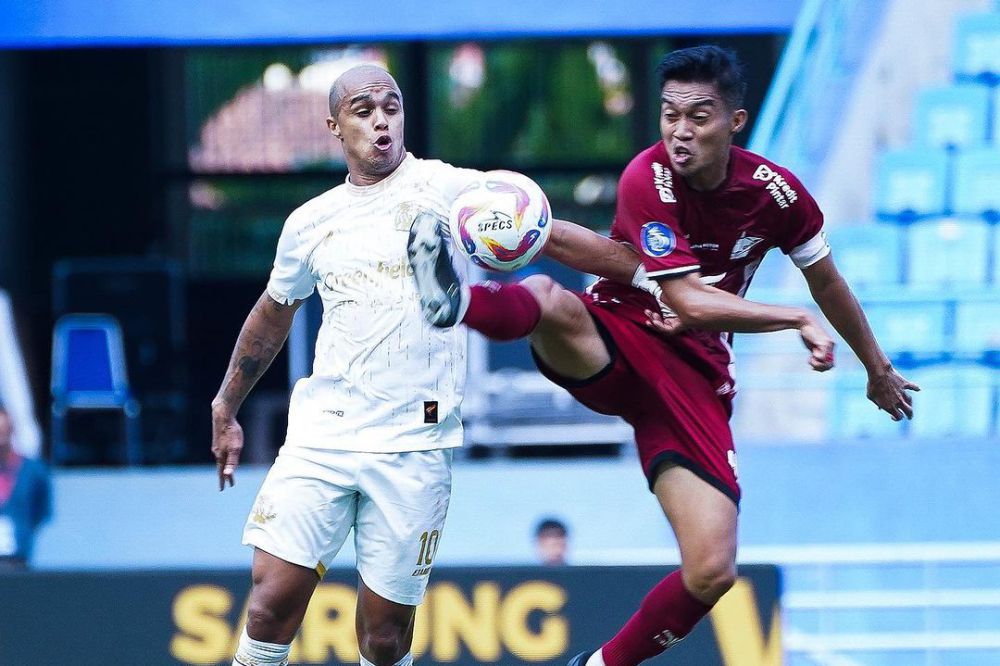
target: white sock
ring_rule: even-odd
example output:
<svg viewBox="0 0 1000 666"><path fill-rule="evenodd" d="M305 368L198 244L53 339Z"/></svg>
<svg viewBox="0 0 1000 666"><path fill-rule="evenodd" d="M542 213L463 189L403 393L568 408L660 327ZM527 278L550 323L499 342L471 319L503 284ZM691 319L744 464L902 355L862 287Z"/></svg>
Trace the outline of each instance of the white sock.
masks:
<svg viewBox="0 0 1000 666"><path fill-rule="evenodd" d="M588 660L585 666L606 666L603 657L602 652L599 648Z"/></svg>
<svg viewBox="0 0 1000 666"><path fill-rule="evenodd" d="M404 657L394 664L394 666L412 666L413 660L412 653L407 653ZM359 666L375 666L372 662L368 661L364 656L359 653L360 661Z"/></svg>
<svg viewBox="0 0 1000 666"><path fill-rule="evenodd" d="M287 666L291 646L264 642L255 640L249 637L245 627L240 638L238 648L232 666Z"/></svg>

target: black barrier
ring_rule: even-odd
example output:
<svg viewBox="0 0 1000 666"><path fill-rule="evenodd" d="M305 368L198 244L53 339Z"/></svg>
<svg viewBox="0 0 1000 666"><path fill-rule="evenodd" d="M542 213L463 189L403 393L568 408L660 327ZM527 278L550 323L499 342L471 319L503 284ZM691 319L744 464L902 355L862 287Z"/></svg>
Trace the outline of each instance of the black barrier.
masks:
<svg viewBox="0 0 1000 666"><path fill-rule="evenodd" d="M245 612L249 580L246 572L177 572L83 573L17 573L0 576L0 664L7 666L145 666L176 665L229 666ZM576 652L596 647L611 636L631 614L647 591L668 572L660 567L523 567L515 568L443 568L435 570L425 603L418 610L413 649L419 663L464 666L479 664L519 664L562 665ZM778 568L769 565L742 566L737 584L687 639L671 650L663 663L705 666L779 666L782 662L779 603L780 579ZM292 665L358 663L354 623L356 576L351 570L331 570L316 591L292 651Z"/></svg>

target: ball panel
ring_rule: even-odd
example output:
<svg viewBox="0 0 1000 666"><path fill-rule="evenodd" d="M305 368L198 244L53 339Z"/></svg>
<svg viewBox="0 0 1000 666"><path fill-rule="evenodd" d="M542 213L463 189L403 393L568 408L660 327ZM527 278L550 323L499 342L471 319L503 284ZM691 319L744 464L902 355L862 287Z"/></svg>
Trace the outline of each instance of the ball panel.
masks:
<svg viewBox="0 0 1000 666"><path fill-rule="evenodd" d="M462 253L475 264L488 269L508 272L523 267L537 256L548 239L551 229L551 216L549 204L543 192L532 180L521 174L508 171L487 172L481 181L474 182L461 191L452 206L449 222L453 237Z"/></svg>

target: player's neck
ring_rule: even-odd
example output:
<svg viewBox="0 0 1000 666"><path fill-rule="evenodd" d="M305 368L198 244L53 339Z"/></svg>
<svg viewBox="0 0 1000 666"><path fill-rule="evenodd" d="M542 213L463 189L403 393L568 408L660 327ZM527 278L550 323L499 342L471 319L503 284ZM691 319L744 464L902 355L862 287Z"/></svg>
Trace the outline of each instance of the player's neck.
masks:
<svg viewBox="0 0 1000 666"><path fill-rule="evenodd" d="M697 173L685 178L686 184L693 190L700 192L708 192L716 189L722 185L726 180L728 176L730 160L730 152L728 149L723 158L717 162L709 165L704 169Z"/></svg>
<svg viewBox="0 0 1000 666"><path fill-rule="evenodd" d="M390 168L383 172L376 172L360 168L360 165L348 163L349 180L352 185L360 187L365 187L377 184L392 175L400 166L405 158L407 153L404 151L397 162Z"/></svg>

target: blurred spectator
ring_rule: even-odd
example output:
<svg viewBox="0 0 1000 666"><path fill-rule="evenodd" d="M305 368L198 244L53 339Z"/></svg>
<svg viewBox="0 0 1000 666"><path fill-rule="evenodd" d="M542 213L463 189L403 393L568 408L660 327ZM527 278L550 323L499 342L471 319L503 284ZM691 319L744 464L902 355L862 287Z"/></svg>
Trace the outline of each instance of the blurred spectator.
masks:
<svg viewBox="0 0 1000 666"><path fill-rule="evenodd" d="M4 408L0 406L0 570L26 568L31 556L35 533L38 527L50 518L51 510L51 487L47 468L40 461L20 456L12 446L13 427L10 417Z"/></svg>
<svg viewBox="0 0 1000 666"><path fill-rule="evenodd" d="M545 518L538 523L535 532L535 544L537 557L540 563L546 565L567 565L568 541L568 530L565 524L556 518Z"/></svg>

